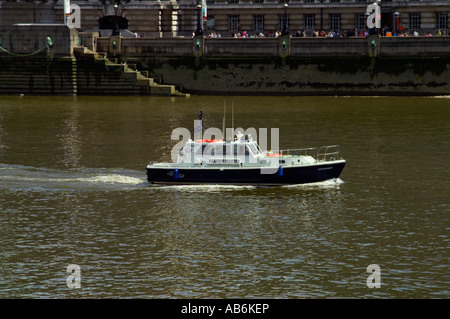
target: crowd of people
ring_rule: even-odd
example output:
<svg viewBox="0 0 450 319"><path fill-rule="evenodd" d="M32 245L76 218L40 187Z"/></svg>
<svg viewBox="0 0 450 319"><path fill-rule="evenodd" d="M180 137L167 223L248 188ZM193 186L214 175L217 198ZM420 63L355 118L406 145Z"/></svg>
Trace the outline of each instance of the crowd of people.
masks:
<svg viewBox="0 0 450 319"><path fill-rule="evenodd" d="M294 35L297 37L350 37L366 37L370 34L379 34L383 36L393 37L398 36L402 37L411 36L446 36L446 30L438 30L435 32L424 32L420 33L419 31L415 30L411 32L409 31L403 31L393 32L388 29L381 29L379 30L374 30L371 32L367 30L361 31L354 30L346 31L327 31L329 32L321 31L315 31L308 35L303 31L299 31Z"/></svg>
<svg viewBox="0 0 450 319"><path fill-rule="evenodd" d="M325 37L329 38L336 37L367 37L369 34L379 34L383 36L397 36L401 37L414 36L446 36L447 34L445 30L438 30L435 32L424 32L420 33L417 30L413 31L404 31L404 30L396 32L389 31L388 29L380 29L379 32L375 30L372 30L376 32L370 32L367 30L360 31L356 30L342 31L318 31L320 30L310 31L299 30L292 36L297 37ZM282 33L279 31L270 31L266 33L261 32L255 33L250 33L246 31L240 31L242 32L233 33L231 37L238 38L251 38L274 37L279 37ZM222 38L221 34L216 32L210 32L208 35L209 38Z"/></svg>

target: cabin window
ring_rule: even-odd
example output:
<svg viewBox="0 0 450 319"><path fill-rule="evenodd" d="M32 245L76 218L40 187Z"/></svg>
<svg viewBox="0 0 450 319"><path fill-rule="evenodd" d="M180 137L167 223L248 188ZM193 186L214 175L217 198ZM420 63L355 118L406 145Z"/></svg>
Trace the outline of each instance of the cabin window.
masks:
<svg viewBox="0 0 450 319"><path fill-rule="evenodd" d="M195 149L194 147L195 155L199 155L200 156L204 154L204 152L206 145L203 145L195 144Z"/></svg>
<svg viewBox="0 0 450 319"><path fill-rule="evenodd" d="M240 155L249 155L249 151L247 147L247 145L236 145L237 147L237 154Z"/></svg>
<svg viewBox="0 0 450 319"><path fill-rule="evenodd" d="M203 150L203 155L206 156L214 156L215 154L215 145L211 144L205 144L202 146Z"/></svg>
<svg viewBox="0 0 450 319"><path fill-rule="evenodd" d="M226 154L226 156L231 156L233 155L232 150L233 150L232 145L224 145L224 154Z"/></svg>
<svg viewBox="0 0 450 319"><path fill-rule="evenodd" d="M215 148L215 154L220 157L221 155L222 157L224 153L225 154L226 151L225 146L219 145L218 144Z"/></svg>
<svg viewBox="0 0 450 319"><path fill-rule="evenodd" d="M258 155L259 153L258 149L255 144L249 144L250 151L255 155Z"/></svg>

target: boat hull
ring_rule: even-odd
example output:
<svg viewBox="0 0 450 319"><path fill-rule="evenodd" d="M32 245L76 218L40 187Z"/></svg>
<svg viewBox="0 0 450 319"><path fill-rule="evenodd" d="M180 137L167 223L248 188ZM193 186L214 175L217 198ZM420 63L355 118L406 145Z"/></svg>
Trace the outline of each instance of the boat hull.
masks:
<svg viewBox="0 0 450 319"><path fill-rule="evenodd" d="M234 168L221 168L199 167L198 168L184 167L154 167L150 165L147 168L147 178L150 183L157 184L177 184L181 185L192 184L218 184L241 185L278 185L301 184L318 182L338 178L345 166L346 162L342 160L309 165L289 166L282 166L270 174L263 173L261 168L256 167L248 168L244 167Z"/></svg>

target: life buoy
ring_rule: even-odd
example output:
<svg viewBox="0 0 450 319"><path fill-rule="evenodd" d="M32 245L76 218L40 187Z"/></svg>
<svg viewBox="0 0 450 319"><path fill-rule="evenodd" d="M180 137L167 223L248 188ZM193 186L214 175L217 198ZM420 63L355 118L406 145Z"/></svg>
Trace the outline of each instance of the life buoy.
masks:
<svg viewBox="0 0 450 319"><path fill-rule="evenodd" d="M203 139L199 140L195 140L195 142L200 143L210 143L223 142L223 140L219 139Z"/></svg>

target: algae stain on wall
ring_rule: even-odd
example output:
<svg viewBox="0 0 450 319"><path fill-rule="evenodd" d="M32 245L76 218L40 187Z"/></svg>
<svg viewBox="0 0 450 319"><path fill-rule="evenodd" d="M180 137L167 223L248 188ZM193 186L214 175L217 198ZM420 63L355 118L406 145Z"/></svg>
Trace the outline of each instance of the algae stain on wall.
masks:
<svg viewBox="0 0 450 319"><path fill-rule="evenodd" d="M289 58L285 59L277 58L217 58L202 58L196 64L193 58L171 59L148 59L145 63L151 76L159 77L166 83L181 85L187 93L212 94L238 94L267 95L289 94L296 95L338 95L342 94L357 95L399 95L412 94L423 95L450 94L449 80L450 76L449 68L450 58L404 58L364 58Z"/></svg>

